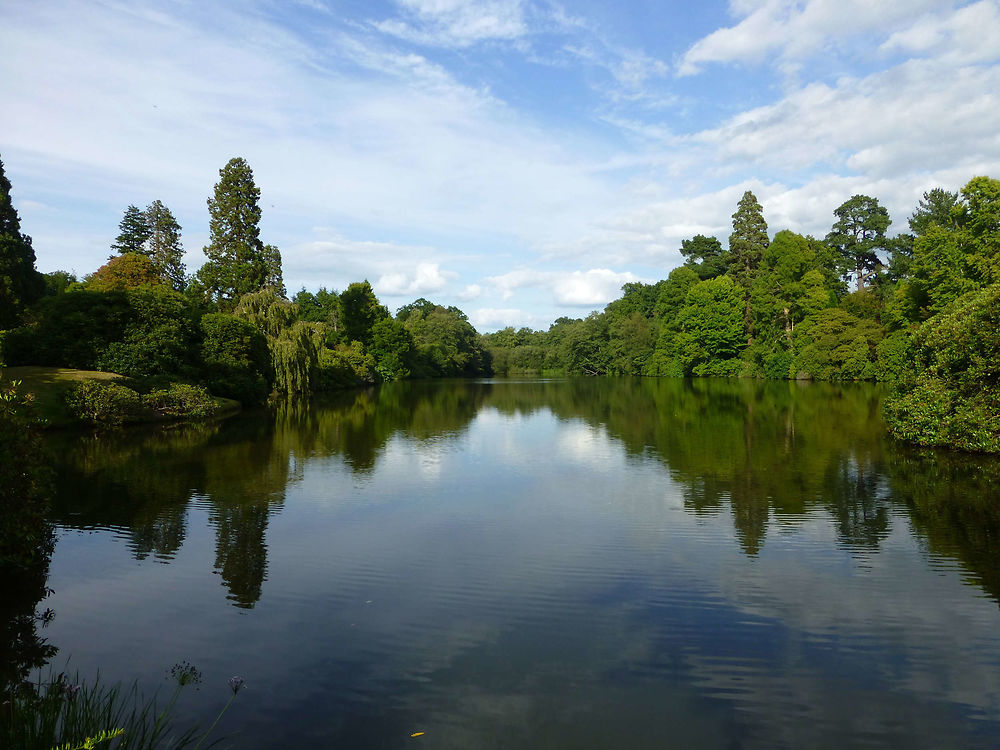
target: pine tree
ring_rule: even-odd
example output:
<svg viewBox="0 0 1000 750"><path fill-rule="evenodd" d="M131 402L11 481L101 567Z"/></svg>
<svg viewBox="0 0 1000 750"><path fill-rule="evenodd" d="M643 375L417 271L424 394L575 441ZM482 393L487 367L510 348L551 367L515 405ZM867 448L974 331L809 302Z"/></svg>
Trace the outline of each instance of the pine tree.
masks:
<svg viewBox="0 0 1000 750"><path fill-rule="evenodd" d="M147 220L146 214L134 205L129 205L125 211L119 226L120 233L111 247L115 252L123 255L127 253L136 253L148 255L148 250L145 245L151 234L151 230Z"/></svg>
<svg viewBox="0 0 1000 750"><path fill-rule="evenodd" d="M845 277L853 276L856 280L858 291L864 290L868 279L876 275L883 264L877 253L886 251L892 246L885 234L892 222L887 210L881 206L876 198L863 195L855 195L836 209L834 213L837 218L825 240L838 252Z"/></svg>
<svg viewBox="0 0 1000 750"><path fill-rule="evenodd" d="M281 274L281 257L276 247L263 245L259 236L259 225L261 210L259 206L260 192L254 182L252 169L245 160L237 157L230 160L220 172L220 180L215 186L213 197L208 200L210 219L210 244L203 249L208 259L199 271L199 280L211 296L225 306L230 304L245 294L276 285L284 295Z"/></svg>
<svg viewBox="0 0 1000 750"><path fill-rule="evenodd" d="M0 330L18 325L23 308L40 297L44 290L44 278L35 269L35 256L30 237L21 233L19 219L11 199L11 184L5 174L2 161L0 161Z"/></svg>
<svg viewBox="0 0 1000 750"><path fill-rule="evenodd" d="M753 283L769 243L767 224L763 216L763 209L752 191L746 191L738 204L737 210L732 217L733 232L729 238L729 252L730 258L729 273L743 291L745 306L744 320L748 346L753 342L753 333L750 300Z"/></svg>
<svg viewBox="0 0 1000 750"><path fill-rule="evenodd" d="M145 210L145 220L150 233L147 244L148 255L161 278L177 291L183 291L185 287L185 265L183 261L183 249L180 239L181 228L170 210L159 200L154 200Z"/></svg>

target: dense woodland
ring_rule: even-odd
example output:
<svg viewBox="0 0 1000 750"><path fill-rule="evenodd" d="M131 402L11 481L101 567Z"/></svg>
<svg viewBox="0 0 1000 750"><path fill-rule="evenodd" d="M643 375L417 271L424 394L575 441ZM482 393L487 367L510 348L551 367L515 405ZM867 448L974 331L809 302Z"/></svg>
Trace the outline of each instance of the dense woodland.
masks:
<svg viewBox="0 0 1000 750"><path fill-rule="evenodd" d="M835 210L830 232L821 240L782 229L770 241L764 212L753 193L747 191L737 205L727 249L717 237L696 236L681 243L686 262L656 284L627 283L620 298L584 319L560 318L546 331L507 328L485 337L498 374L554 371L590 375L703 376L832 380L879 380L889 384L884 415L893 434L913 442L1000 453L1000 181L976 176L958 194L939 188L926 192L909 219L909 232L889 238L890 215L875 198L856 194Z"/></svg>
<svg viewBox="0 0 1000 750"><path fill-rule="evenodd" d="M890 215L876 198L856 194L835 210L830 231L822 240L782 230L770 238L763 208L749 190L738 203L727 243L700 234L681 243L685 263L656 284L627 283L620 298L583 319L560 318L546 331L506 329L480 337L461 310L419 299L390 315L366 280L337 291L285 293L279 249L260 240L260 194L247 161L235 157L223 168L208 205L211 231L205 262L195 275L185 273L179 223L161 201L125 209L108 263L79 280L67 272L37 273L30 238L22 233L0 163L0 325L3 362L103 370L129 377L124 384L102 386L93 398L122 398L115 388L144 392L184 383L248 404L262 402L270 394L294 394L411 378L554 372L585 375L702 376L835 380L880 380L890 384L885 409L889 429L906 440L979 451L1000 450L1000 181L976 176L958 194L939 188L926 192L909 219L909 232L889 237Z"/></svg>
<svg viewBox="0 0 1000 750"><path fill-rule="evenodd" d="M206 261L194 276L185 274L179 224L160 200L143 209L133 205L125 209L109 262L80 280L63 270L43 275L36 273L30 239L21 233L9 196L10 186L0 170L0 206L4 206L4 257L16 259L2 272L9 281L2 289L4 314L2 352L6 365L44 365L113 372L129 377L128 386L141 392L168 383L200 384L212 393L248 404L263 402L271 393L297 394L413 377L475 376L491 373L490 360L480 337L461 310L419 299L391 315L366 281L351 284L341 293L321 289L315 294L302 290L289 301L284 287L280 251L259 239L260 195L249 164L235 157L223 169L208 204L211 242L205 249ZM99 387L105 397L127 398L113 384Z"/></svg>

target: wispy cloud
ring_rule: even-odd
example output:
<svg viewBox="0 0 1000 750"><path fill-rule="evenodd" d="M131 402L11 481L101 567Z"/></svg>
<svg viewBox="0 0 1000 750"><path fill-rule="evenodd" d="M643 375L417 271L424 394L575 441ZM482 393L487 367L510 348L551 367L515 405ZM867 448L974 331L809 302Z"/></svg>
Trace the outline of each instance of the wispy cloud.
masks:
<svg viewBox="0 0 1000 750"><path fill-rule="evenodd" d="M396 4L402 13L402 18L393 18L375 22L374 26L381 31L410 41L432 46L467 47L484 41L501 40L510 41L524 36L529 33L521 0L397 0Z"/></svg>
<svg viewBox="0 0 1000 750"><path fill-rule="evenodd" d="M281 248L289 288L338 287L368 277L391 306L421 296L539 319L594 308L614 298L627 280L664 278L680 261L679 241L698 233L728 237L731 215L743 190L752 189L762 201L771 228L826 234L834 208L857 191L877 196L901 222L924 190L937 185L957 189L974 174L1000 173L1000 144L995 133L1000 107L1000 8L996 1L733 0L730 24L700 38L676 34L670 47L659 28L612 27L574 5L572 14L550 0L401 0L375 19L371 8L304 0L291 9L276 0L183 5L159 0L84 2L9 3L0 26L0 82L6 103L0 149L43 271L61 267L87 273L105 261L124 206L162 199L181 220L189 268L197 268L209 233L205 202L225 161L238 154L250 160L263 196L262 238ZM612 15L626 23L632 7Z"/></svg>

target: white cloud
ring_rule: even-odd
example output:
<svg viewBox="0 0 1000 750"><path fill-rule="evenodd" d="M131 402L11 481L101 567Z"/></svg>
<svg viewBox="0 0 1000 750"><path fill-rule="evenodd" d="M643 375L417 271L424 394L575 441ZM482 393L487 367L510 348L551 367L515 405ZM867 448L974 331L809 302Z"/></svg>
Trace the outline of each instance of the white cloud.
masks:
<svg viewBox="0 0 1000 750"><path fill-rule="evenodd" d="M205 203L221 167L232 155L247 157L263 193L263 238L280 246L294 276L294 248L303 242L302 228L314 224L379 227L378 235L443 233L481 237L529 238L554 231L569 233L585 224L589 205L613 200L605 181L594 174L588 153L598 142L576 137L571 152L557 133L543 131L485 91L459 84L445 68L418 55L402 53L363 36L331 32L328 46L314 50L279 27L219 8L210 25L201 19L133 11L126 6L22 4L6 12L0 31L0 76L8 99L19 104L5 115L1 145L6 163L20 169L19 190L34 184L59 191L58 205L87 204L78 213L59 217L67 226L104 217L105 239L83 249L44 229L31 234L54 242L37 244L41 266L97 267L103 261L125 205L161 198L180 219L188 248L199 248L207 238ZM367 276L391 272L368 267Z"/></svg>
<svg viewBox="0 0 1000 750"><path fill-rule="evenodd" d="M485 281L498 290L503 300L507 300L511 298L517 289L542 286L548 283L552 277L552 273L548 272L522 268L497 276L487 277Z"/></svg>
<svg viewBox="0 0 1000 750"><path fill-rule="evenodd" d="M464 290L458 294L458 298L462 301L470 301L479 298L483 292L483 288L478 284L471 284L466 286Z"/></svg>
<svg viewBox="0 0 1000 750"><path fill-rule="evenodd" d="M911 26L893 34L878 48L883 52L934 56L939 59L965 64L1000 60L1000 8L994 0L983 0L953 12L922 16Z"/></svg>
<svg viewBox="0 0 1000 750"><path fill-rule="evenodd" d="M532 325L536 322L534 317L522 310L515 308L479 308L472 310L469 314L470 321L477 330L481 332L500 329L509 326L520 327Z"/></svg>
<svg viewBox="0 0 1000 750"><path fill-rule="evenodd" d="M557 305L574 307L595 306L602 306L619 296L621 287L625 283L640 280L637 276L630 272L615 272L605 268L599 268L583 271L560 271L525 269L519 269L496 277L489 277L484 280L500 292L502 299L510 299L518 290L541 287L551 291L552 298Z"/></svg>
<svg viewBox="0 0 1000 750"><path fill-rule="evenodd" d="M488 40L514 40L528 33L522 3L518 0L397 0L397 4L403 12L406 20L390 19L373 24L380 31L425 45L466 47Z"/></svg>
<svg viewBox="0 0 1000 750"><path fill-rule="evenodd" d="M586 271L576 271L556 279L553 287L556 301L562 305L587 307L606 304L619 296L622 287L625 283L639 281L638 277L630 272L616 273L608 269L593 269Z"/></svg>
<svg viewBox="0 0 1000 750"><path fill-rule="evenodd" d="M755 165L774 171L792 171L821 166L848 170L876 178L904 174L918 165L923 172L982 161L982 156L1000 157L1000 145L996 138L995 117L1000 108L1000 68L974 67L955 69L935 61L915 60L863 78L844 78L832 86L816 83L791 92L778 103L743 112L720 126L691 136L691 143L706 145L719 163Z"/></svg>
<svg viewBox="0 0 1000 750"><path fill-rule="evenodd" d="M735 25L717 30L698 41L682 56L678 70L680 75L695 74L705 63L760 63L767 59L796 60L822 54L831 42L867 33L890 31L910 21L919 14L931 8L952 5L954 0L797 0L764 0L764 2L731 2L731 12L742 19Z"/></svg>
<svg viewBox="0 0 1000 750"><path fill-rule="evenodd" d="M457 277L457 273L450 271L442 271L438 263L417 263L413 268L393 271L380 276L373 286L376 293L392 296L420 295L442 291L449 281Z"/></svg>

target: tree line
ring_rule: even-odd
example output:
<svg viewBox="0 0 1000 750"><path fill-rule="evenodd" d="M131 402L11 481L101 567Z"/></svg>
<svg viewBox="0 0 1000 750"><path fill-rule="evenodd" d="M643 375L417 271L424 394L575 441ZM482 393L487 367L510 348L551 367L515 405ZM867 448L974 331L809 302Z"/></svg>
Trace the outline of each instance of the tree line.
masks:
<svg viewBox="0 0 1000 750"><path fill-rule="evenodd" d="M208 203L211 242L203 249L207 260L195 275L185 274L180 224L162 201L154 200L145 210L131 204L125 209L108 263L80 279L65 271L37 274L31 239L22 233L0 161L0 298L3 362L8 365L44 365L108 371L127 376L139 391L175 382L203 384L212 393L249 404L262 402L270 393L303 393L412 377L477 376L491 373L490 356L462 310L420 299L392 314L377 298L368 280L350 284L342 293L321 288L316 294L302 290L289 300L284 286L280 250L260 240L260 193L248 162L235 157L223 167Z"/></svg>
<svg viewBox="0 0 1000 750"><path fill-rule="evenodd" d="M4 362L106 370L156 383L156 379L202 384L215 394L254 404L273 392L296 393L408 378L547 372L596 375L705 376L835 380L880 380L890 384L884 412L891 432L909 441L1000 452L1000 319L1000 180L977 176L956 193L938 187L925 193L908 220L908 231L889 237L891 217L876 198L856 194L835 210L830 231L820 239L781 229L771 239L761 204L750 190L738 201L726 247L718 237L698 235L680 243L685 262L656 284L626 283L621 297L583 319L560 318L545 331L509 328L480 337L461 310L419 299L390 315L367 281L350 284L343 292L301 290L290 299L285 291L280 250L260 239L260 194L247 161L236 157L224 166L209 202L210 238L202 267L194 275L185 274L179 224L162 201L126 208L109 262L80 280L63 271L38 275L30 238L22 233L0 162L0 324Z"/></svg>
<svg viewBox="0 0 1000 750"><path fill-rule="evenodd" d="M589 375L708 376L834 380L880 380L890 385L884 412L889 429L899 437L918 443L1000 453L1000 222L1000 180L976 176L958 193L939 188L925 192L908 221L908 232L889 237L890 215L875 197L855 195L836 209L829 233L821 240L782 229L770 240L762 206L750 190L738 201L726 249L718 238L699 235L681 242L684 263L656 284L626 283L621 297L583 319L559 318L545 331L507 328L485 337L498 374L550 371Z"/></svg>

